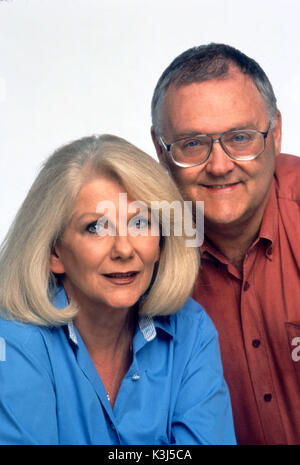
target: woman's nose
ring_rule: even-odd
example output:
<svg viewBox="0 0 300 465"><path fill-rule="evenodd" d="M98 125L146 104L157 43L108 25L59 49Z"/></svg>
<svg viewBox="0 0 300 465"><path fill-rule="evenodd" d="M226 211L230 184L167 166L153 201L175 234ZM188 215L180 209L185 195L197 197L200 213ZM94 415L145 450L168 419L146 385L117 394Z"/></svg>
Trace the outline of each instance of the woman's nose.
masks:
<svg viewBox="0 0 300 465"><path fill-rule="evenodd" d="M114 242L112 247L111 254L112 259L128 259L133 257L134 253L134 249L132 241L132 239L128 234L126 235L116 235L114 238Z"/></svg>

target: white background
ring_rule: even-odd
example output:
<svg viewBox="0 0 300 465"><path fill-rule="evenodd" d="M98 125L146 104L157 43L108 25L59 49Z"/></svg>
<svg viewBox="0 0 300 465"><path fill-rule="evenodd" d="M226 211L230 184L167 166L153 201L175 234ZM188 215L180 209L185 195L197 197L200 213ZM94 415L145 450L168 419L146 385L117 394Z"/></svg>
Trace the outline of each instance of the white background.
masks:
<svg viewBox="0 0 300 465"><path fill-rule="evenodd" d="M0 223L0 241L2 240L15 214L45 158L60 145L77 138L94 133L112 133L127 139L155 157L150 134L150 105L153 89L162 71L177 55L189 47L214 41L227 43L238 48L259 62L271 80L283 115L283 151L300 155L299 121L298 112L300 100L300 20L300 0L29 0L0 0L0 196L1 200Z"/></svg>

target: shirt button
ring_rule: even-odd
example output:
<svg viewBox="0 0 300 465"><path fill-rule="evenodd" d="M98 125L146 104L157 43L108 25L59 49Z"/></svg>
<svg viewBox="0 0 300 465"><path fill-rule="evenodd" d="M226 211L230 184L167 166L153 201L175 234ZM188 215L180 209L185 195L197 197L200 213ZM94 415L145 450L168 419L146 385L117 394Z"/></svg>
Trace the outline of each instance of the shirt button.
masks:
<svg viewBox="0 0 300 465"><path fill-rule="evenodd" d="M249 289L250 285L248 281L247 280L244 284L244 288L243 286L244 291L247 291Z"/></svg>
<svg viewBox="0 0 300 465"><path fill-rule="evenodd" d="M136 373L132 376L132 380L136 381L140 379L140 376Z"/></svg>
<svg viewBox="0 0 300 465"><path fill-rule="evenodd" d="M268 393L264 395L264 398L265 402L270 402L272 398L272 394Z"/></svg>
<svg viewBox="0 0 300 465"><path fill-rule="evenodd" d="M252 344L254 348L258 348L260 345L260 340L256 339L255 338L252 342Z"/></svg>
<svg viewBox="0 0 300 465"><path fill-rule="evenodd" d="M267 254L270 255L272 255L273 251L272 247L269 247L267 250Z"/></svg>

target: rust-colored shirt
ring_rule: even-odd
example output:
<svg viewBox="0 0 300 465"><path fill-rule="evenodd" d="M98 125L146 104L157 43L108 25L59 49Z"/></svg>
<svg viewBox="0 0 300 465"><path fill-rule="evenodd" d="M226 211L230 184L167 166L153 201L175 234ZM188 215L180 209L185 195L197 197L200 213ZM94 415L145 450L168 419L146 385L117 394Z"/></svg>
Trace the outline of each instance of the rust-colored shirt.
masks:
<svg viewBox="0 0 300 465"><path fill-rule="evenodd" d="M264 215L258 237L245 256L242 276L226 258L209 243L205 242L202 247L202 267L195 287L194 298L203 305L217 327L220 343L225 377L230 390L238 444L300 444L300 157L282 154L277 157L277 167L268 203Z"/></svg>

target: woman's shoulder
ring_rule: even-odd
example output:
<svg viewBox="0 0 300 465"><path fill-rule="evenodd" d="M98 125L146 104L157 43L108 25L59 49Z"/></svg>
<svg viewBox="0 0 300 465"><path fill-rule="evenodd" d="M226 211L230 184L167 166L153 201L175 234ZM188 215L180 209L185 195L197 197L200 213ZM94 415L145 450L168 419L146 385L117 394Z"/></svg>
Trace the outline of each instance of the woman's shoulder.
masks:
<svg viewBox="0 0 300 465"><path fill-rule="evenodd" d="M24 343L30 338L42 337L42 335L49 334L49 328L46 326L41 326L12 319L7 319L4 317L0 317L0 335L3 334L8 338L12 340L17 339L21 342Z"/></svg>
<svg viewBox="0 0 300 465"><path fill-rule="evenodd" d="M164 321L168 320L167 323L172 333L179 339L187 339L191 342L192 340L199 339L199 341L209 338L213 338L217 336L217 332L212 321L202 306L192 298L189 298L185 303L177 312L166 317L162 317Z"/></svg>
<svg viewBox="0 0 300 465"><path fill-rule="evenodd" d="M178 312L164 317L156 326L163 330L166 335L166 333L170 336L166 338L164 334L161 337L161 332L157 332L158 338L162 337L164 341L168 341L174 351L174 363L176 366L187 367L187 373L196 366L197 367L202 359L204 364L211 363L218 363L218 334L212 321L201 305L191 298L189 298Z"/></svg>
<svg viewBox="0 0 300 465"><path fill-rule="evenodd" d="M6 357L15 360L29 355L37 359L43 360L46 356L48 358L47 351L48 353L47 346L51 338L51 328L45 326L45 327L19 321L6 319L1 317L0 320L0 339L2 348L6 353Z"/></svg>
<svg viewBox="0 0 300 465"><path fill-rule="evenodd" d="M188 298L184 305L175 313L172 315L172 319L180 321L181 324L190 324L192 321L202 326L208 325L214 327L210 318L203 307L196 301L192 298Z"/></svg>

